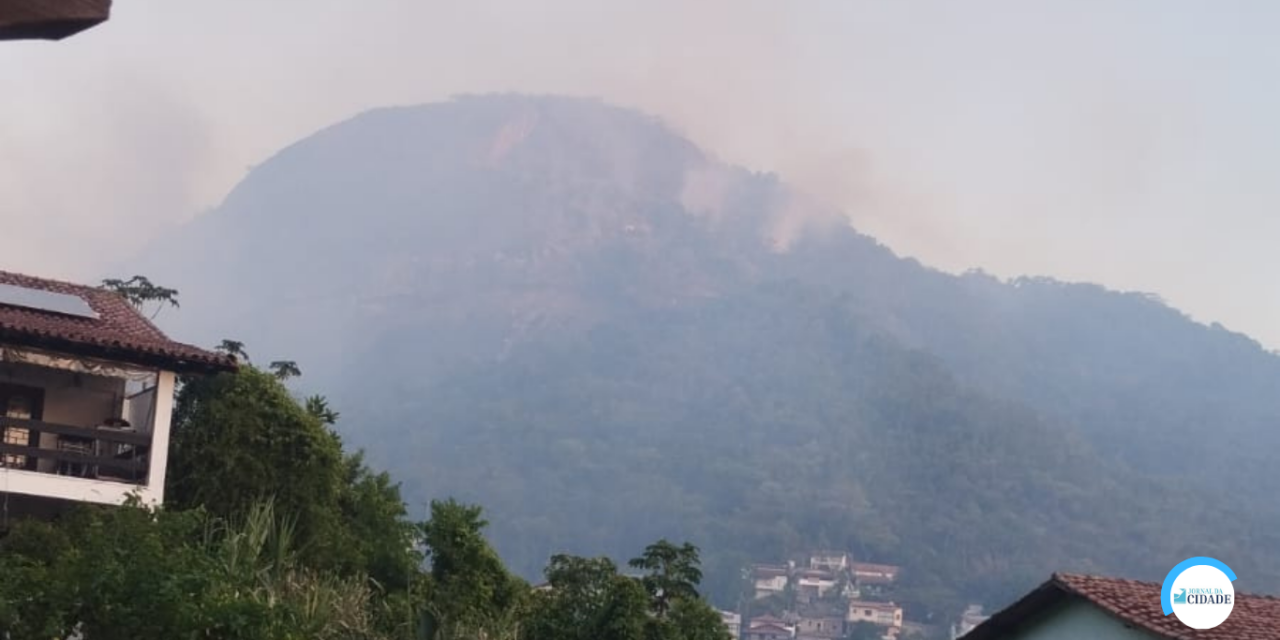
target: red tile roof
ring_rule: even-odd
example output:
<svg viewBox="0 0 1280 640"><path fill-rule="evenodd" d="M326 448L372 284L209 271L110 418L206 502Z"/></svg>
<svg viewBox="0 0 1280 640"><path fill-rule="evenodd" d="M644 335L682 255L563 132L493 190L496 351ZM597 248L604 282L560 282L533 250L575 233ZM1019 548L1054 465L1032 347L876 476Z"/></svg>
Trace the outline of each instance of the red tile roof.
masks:
<svg viewBox="0 0 1280 640"><path fill-rule="evenodd" d="M1206 630L1196 630L1186 627L1174 615L1164 616L1161 605L1161 584L1103 577L1063 574L1055 574L1050 580L1011 606L994 615L965 636L965 640L992 640L1005 637L1031 619L1064 599L1084 600L1129 625L1163 638L1185 640L1280 640L1280 600L1276 597L1236 593L1236 603L1229 618L1217 628Z"/></svg>
<svg viewBox="0 0 1280 640"><path fill-rule="evenodd" d="M123 298L117 294L103 289L0 271L0 284L76 296L84 300L97 313L98 318L87 318L0 304L0 344L43 348L59 352L96 357L147 366L161 367L180 372L233 370L236 365L234 359L228 356L170 340L159 329Z"/></svg>

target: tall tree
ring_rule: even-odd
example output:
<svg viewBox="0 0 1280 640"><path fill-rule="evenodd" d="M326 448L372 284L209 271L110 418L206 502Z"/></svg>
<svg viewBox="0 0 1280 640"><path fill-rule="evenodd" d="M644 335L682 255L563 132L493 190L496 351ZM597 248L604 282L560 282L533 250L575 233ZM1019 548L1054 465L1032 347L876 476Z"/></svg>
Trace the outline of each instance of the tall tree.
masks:
<svg viewBox="0 0 1280 640"><path fill-rule="evenodd" d="M689 543L678 546L663 539L648 546L640 556L629 561L630 567L646 571L641 581L653 601L653 609L659 618L665 617L671 609L673 602L680 600L695 600L699 598L698 587L702 578L698 548Z"/></svg>
<svg viewBox="0 0 1280 640"><path fill-rule="evenodd" d="M245 349L245 344L240 341L229 339L223 339L215 349L217 351L246 362L250 361L249 355Z"/></svg>
<svg viewBox="0 0 1280 640"><path fill-rule="evenodd" d="M331 407L326 397L319 395L313 395L305 398L304 405L308 413L320 420L323 423L327 425L335 425L340 417L340 414Z"/></svg>
<svg viewBox="0 0 1280 640"><path fill-rule="evenodd" d="M607 558L584 558L558 554L552 558L545 572L548 583L534 595L524 633L525 640L643 640L649 621L649 600L643 588L636 580L620 575L615 564Z"/></svg>
<svg viewBox="0 0 1280 640"><path fill-rule="evenodd" d="M279 360L269 363L268 368L278 379L285 380L301 376L302 374L300 368L295 361L289 360Z"/></svg>
<svg viewBox="0 0 1280 640"><path fill-rule="evenodd" d="M516 623L527 588L506 570L498 556L485 539L482 532L487 523L482 517L480 508L448 500L431 503L431 518L424 526L424 539L429 557L433 591L428 602L428 627L433 638L443 640L482 637L492 640L514 636L517 629Z"/></svg>
<svg viewBox="0 0 1280 640"><path fill-rule="evenodd" d="M219 516L231 518L262 499L272 498L280 511L297 517L299 541L305 552L320 557L341 557L347 550L340 535L338 502L344 474L341 445L337 437L303 409L275 377L247 365L236 372L196 379L185 384L179 393L174 416L167 493L169 504L177 509L202 507Z"/></svg>
<svg viewBox="0 0 1280 640"><path fill-rule="evenodd" d="M154 319L167 306L179 308L178 296L179 292L175 289L168 288L153 284L146 276L136 275L126 280L118 279L106 279L102 281L101 287L118 293L132 305L141 311L149 304L154 304L155 308L150 317Z"/></svg>

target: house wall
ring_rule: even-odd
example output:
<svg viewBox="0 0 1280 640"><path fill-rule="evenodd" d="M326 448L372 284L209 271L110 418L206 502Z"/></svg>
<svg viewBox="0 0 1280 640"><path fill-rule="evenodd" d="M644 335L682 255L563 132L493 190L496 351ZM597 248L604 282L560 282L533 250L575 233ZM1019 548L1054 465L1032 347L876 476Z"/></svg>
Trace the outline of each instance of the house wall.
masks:
<svg viewBox="0 0 1280 640"><path fill-rule="evenodd" d="M900 608L891 609L880 606L867 606L871 603L862 603L852 602L845 619L850 623L864 621L884 626L900 627L902 623L902 613Z"/></svg>
<svg viewBox="0 0 1280 640"><path fill-rule="evenodd" d="M755 584L756 598L762 598L777 593L781 593L786 589L788 582L788 577L786 575L773 577L756 579Z"/></svg>
<svg viewBox="0 0 1280 640"><path fill-rule="evenodd" d="M810 568L821 569L836 571L847 569L849 564L847 555L815 555L810 557Z"/></svg>
<svg viewBox="0 0 1280 640"><path fill-rule="evenodd" d="M1024 629L1006 636L1010 640L1159 640L1159 636L1141 630L1128 627L1117 619L1091 605L1079 602L1069 602L1061 605Z"/></svg>

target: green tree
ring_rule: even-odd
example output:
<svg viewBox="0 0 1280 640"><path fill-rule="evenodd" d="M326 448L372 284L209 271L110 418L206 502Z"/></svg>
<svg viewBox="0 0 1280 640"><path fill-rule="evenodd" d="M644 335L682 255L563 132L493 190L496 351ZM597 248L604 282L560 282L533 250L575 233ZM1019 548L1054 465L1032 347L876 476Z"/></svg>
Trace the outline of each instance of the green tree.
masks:
<svg viewBox="0 0 1280 640"><path fill-rule="evenodd" d="M649 620L649 599L639 582L619 574L616 565L607 558L585 558L558 554L552 558L545 572L547 580L545 587L534 595L524 633L526 640L643 640Z"/></svg>
<svg viewBox="0 0 1280 640"><path fill-rule="evenodd" d="M280 360L269 363L268 368L278 379L285 380L302 376L301 369L295 361L289 360Z"/></svg>
<svg viewBox="0 0 1280 640"><path fill-rule="evenodd" d="M233 357L240 361L249 362L250 359L243 342L230 339L223 339L214 350Z"/></svg>
<svg viewBox="0 0 1280 640"><path fill-rule="evenodd" d="M683 599L675 602L669 616L670 623L676 631L676 635L682 640L733 640L718 611L713 608L705 601L701 599Z"/></svg>
<svg viewBox="0 0 1280 640"><path fill-rule="evenodd" d="M149 304L153 303L157 306L151 315L153 320L165 306L179 307L178 297L179 291L156 285L144 276L136 275L127 280L117 279L104 279L100 287L115 292L123 297L133 306L141 311Z"/></svg>
<svg viewBox="0 0 1280 640"><path fill-rule="evenodd" d="M660 618L665 617L670 610L673 602L680 600L695 600L699 598L698 587L702 578L698 548L688 543L678 546L664 539L648 546L640 556L629 561L629 566L646 571L642 583L652 599L654 612Z"/></svg>
<svg viewBox="0 0 1280 640"><path fill-rule="evenodd" d="M304 405L308 413L320 420L323 423L331 426L336 424L340 417L339 413L330 407L326 397L319 395L313 395L308 397L304 401Z"/></svg>
<svg viewBox="0 0 1280 640"><path fill-rule="evenodd" d="M278 510L297 519L298 546L314 559L341 557L347 552L340 525L338 504L343 488L344 463L339 439L295 401L277 378L247 365L239 371L191 380L179 392L174 415L167 493L169 506L179 509L202 507L218 517L237 517L258 501L272 498Z"/></svg>
<svg viewBox="0 0 1280 640"><path fill-rule="evenodd" d="M200 545L205 520L201 512L157 513L134 507L117 508L81 507L55 524L32 521L19 522L0 546L0 624L13 639L64 638L77 634L95 640L112 640L204 637L261 640L281 637L270 633L272 624L270 608L250 598L235 596L247 592L245 584L236 584Z"/></svg>
<svg viewBox="0 0 1280 640"><path fill-rule="evenodd" d="M431 502L431 519L423 525L423 535L430 563L432 590L427 606L427 624L429 633L435 638L443 640L483 637L493 640L513 637L517 632L517 622L528 587L509 573L482 533L486 524L480 508L449 500Z"/></svg>
<svg viewBox="0 0 1280 640"><path fill-rule="evenodd" d="M350 573L366 573L385 588L396 590L408 589L418 581L424 555L419 551L423 532L419 524L411 521L399 487L387 472L375 472L365 464L362 451L344 457L342 485L338 506L346 552L352 564L341 568Z"/></svg>

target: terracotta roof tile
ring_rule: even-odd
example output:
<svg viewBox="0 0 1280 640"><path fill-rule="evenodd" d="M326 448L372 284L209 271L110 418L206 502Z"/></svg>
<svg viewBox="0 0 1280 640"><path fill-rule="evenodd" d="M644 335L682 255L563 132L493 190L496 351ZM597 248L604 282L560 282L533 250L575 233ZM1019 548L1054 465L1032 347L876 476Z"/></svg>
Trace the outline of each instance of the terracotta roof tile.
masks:
<svg viewBox="0 0 1280 640"><path fill-rule="evenodd" d="M1236 603L1230 616L1224 623L1214 629L1196 630L1186 627L1174 615L1164 616L1161 605L1161 584L1105 577L1064 574L1055 574L1050 581L977 627L966 636L966 640L983 640L987 638L1005 638L1022 623L1064 597L1082 598L1131 626L1148 631L1159 637L1182 640L1280 640L1280 599L1269 596L1236 593Z"/></svg>
<svg viewBox="0 0 1280 640"><path fill-rule="evenodd" d="M0 284L77 296L85 301L98 314L98 318L79 317L0 304L0 344L39 347L81 355L88 355L148 366L161 366L181 372L204 370L232 370L236 367L234 359L228 356L170 340L153 324L118 294L98 288L0 271Z"/></svg>

